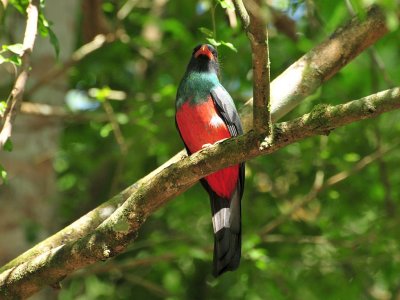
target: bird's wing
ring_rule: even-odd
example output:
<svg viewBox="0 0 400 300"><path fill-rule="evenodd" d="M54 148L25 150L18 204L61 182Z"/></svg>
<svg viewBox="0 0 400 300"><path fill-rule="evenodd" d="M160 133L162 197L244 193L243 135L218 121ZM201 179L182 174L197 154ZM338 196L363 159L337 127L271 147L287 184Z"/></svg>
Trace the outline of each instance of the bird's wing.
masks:
<svg viewBox="0 0 400 300"><path fill-rule="evenodd" d="M232 137L237 136L243 133L243 131L239 116L236 109L233 101L231 97L224 87L219 85L211 90L211 95L214 102L221 117L227 126L230 133Z"/></svg>
<svg viewBox="0 0 400 300"><path fill-rule="evenodd" d="M243 134L243 129L241 123L240 118L238 114L234 103L230 95L223 86L219 85L211 90L211 95L214 102L221 117L227 126L230 133L232 137L237 136ZM241 198L244 190L244 186L245 168L244 163L241 163L239 169L239 179L240 183L239 192Z"/></svg>

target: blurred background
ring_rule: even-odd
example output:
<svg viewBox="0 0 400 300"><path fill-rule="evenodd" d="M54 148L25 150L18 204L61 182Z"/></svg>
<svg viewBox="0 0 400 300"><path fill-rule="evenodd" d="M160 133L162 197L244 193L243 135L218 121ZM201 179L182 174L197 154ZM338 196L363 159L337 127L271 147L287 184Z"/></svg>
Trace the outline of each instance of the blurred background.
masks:
<svg viewBox="0 0 400 300"><path fill-rule="evenodd" d="M221 81L240 108L252 96L251 49L230 1L106 0L47 1L43 6L49 27L40 28L32 59L32 71L21 112L17 119L10 152L0 152L0 264L4 264L46 237L64 227L150 172L183 148L174 120L175 93L195 45L207 42L218 46L221 68ZM240 268L217 279L211 276L213 238L208 195L198 184L152 215L140 230L139 237L121 256L76 272L63 281L63 287L59 292L45 291L37 299L249 299L400 299L400 268L399 169L400 112L391 112L376 119L359 122L334 131L328 136L311 138L289 146L271 155L247 162L245 191L243 199L243 254ZM271 74L273 79L304 54L329 36L356 13L361 19L365 17L365 7L374 2L379 4L386 14L389 33L348 65L283 119L289 120L308 112L317 104L339 104L399 85L400 61L398 20L399 2L394 0L311 1L270 0L266 11L269 19ZM2 1L0 8L0 44L11 45L22 41L26 17L17 10L25 1ZM11 90L16 70L13 51L3 48L3 56L9 58L0 65L0 109Z"/></svg>

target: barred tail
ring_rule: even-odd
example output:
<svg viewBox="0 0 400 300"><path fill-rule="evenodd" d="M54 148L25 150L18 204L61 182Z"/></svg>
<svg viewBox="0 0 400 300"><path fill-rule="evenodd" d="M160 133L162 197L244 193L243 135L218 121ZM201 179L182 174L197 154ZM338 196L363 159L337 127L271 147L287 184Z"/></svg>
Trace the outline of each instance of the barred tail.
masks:
<svg viewBox="0 0 400 300"><path fill-rule="evenodd" d="M237 188L234 192L230 200L219 196L212 192L210 194L210 198L212 213L212 218L214 233L214 246L213 269L213 275L216 277L227 271L232 271L238 268L240 262L241 252L241 206L240 201L241 195Z"/></svg>

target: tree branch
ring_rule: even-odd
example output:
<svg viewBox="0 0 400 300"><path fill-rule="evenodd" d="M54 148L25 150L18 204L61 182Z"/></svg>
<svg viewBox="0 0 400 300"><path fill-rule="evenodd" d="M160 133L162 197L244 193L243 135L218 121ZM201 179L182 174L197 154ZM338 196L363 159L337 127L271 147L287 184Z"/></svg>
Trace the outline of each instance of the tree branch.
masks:
<svg viewBox="0 0 400 300"><path fill-rule="evenodd" d="M66 244L42 253L36 257L0 274L0 293L5 299L19 297L28 297L44 286L55 284L73 271L94 263L100 260L104 260L124 251L128 243L136 238L139 229L148 216L175 196L183 192L201 178L215 171L261 155L272 153L286 146L311 136L328 134L334 129L356 121L375 117L383 113L400 108L400 88L395 88L336 106L318 105L310 113L291 121L279 123L274 126L275 137L273 143L267 148L260 148L254 142L266 133L258 133L251 131L244 135L220 142L172 164L141 184L117 210L91 233L74 242Z"/></svg>
<svg viewBox="0 0 400 300"><path fill-rule="evenodd" d="M242 1L240 0L233 0L233 3L236 11L237 11L242 22L242 25L245 31L247 31L249 26L250 26L250 17Z"/></svg>
<svg viewBox="0 0 400 300"><path fill-rule="evenodd" d="M30 0L27 9L27 20L23 42L23 52L21 58L22 62L20 72L18 75L11 93L7 101L7 105L2 122L2 126L0 134L0 149L2 149L4 145L11 136L13 123L20 108L25 88L29 74L30 66L30 58L34 45L37 32L39 9L39 0Z"/></svg>
<svg viewBox="0 0 400 300"><path fill-rule="evenodd" d="M268 39L268 35L266 17L262 15L262 10L261 1L247 1L245 7L241 0L234 0L235 6L238 11L241 18L243 26L251 43L253 72L253 96L254 100L253 105L253 127L255 131L260 132L265 131L268 137L271 137L272 131L270 97L270 68Z"/></svg>
<svg viewBox="0 0 400 300"><path fill-rule="evenodd" d="M99 34L93 38L93 40L83 45L79 49L75 50L71 57L60 66L56 65L35 82L35 84L26 92L30 97L41 87L46 84L52 81L62 75L79 62L87 56L97 50L106 45L110 44L124 36L124 31L118 31L114 33L104 34Z"/></svg>
<svg viewBox="0 0 400 300"><path fill-rule="evenodd" d="M50 105L42 103L38 103L23 101L21 104L20 110L21 114L30 115L46 118L51 118L53 119L80 122L86 122L90 121L105 122L109 120L108 116L104 113L92 112L73 112L69 111L63 106Z"/></svg>
<svg viewBox="0 0 400 300"><path fill-rule="evenodd" d="M381 37L387 32L385 25L385 17L378 8L372 8L362 23L356 19L352 20L349 24L337 30L335 34L294 63L276 79L271 83L272 89L272 119L277 120L288 112L307 96L320 86L326 78L332 77L340 68ZM186 152L183 150L155 170L120 193L52 236L41 242L1 268L0 272L16 266L51 249L81 238L93 230L106 219L136 191L143 183L148 181L165 168L186 156ZM253 101L249 101L241 113L241 119L249 130L252 124L252 111L251 106ZM292 82L295 87L288 89L288 82ZM347 42L345 37L350 38ZM352 55L351 50L356 52ZM369 38L365 39L367 33ZM343 53L343 57L339 54Z"/></svg>
<svg viewBox="0 0 400 300"><path fill-rule="evenodd" d="M355 17L346 25L338 29L330 37L310 51L298 60L271 82L271 111L272 122L276 121L296 107L305 97L315 92L321 85L332 77L353 59L387 33L388 31L385 24L385 17L381 11L377 6L372 6L368 11L364 20L362 21ZM253 99L250 99L243 109L242 123L248 131L252 126L252 107Z"/></svg>

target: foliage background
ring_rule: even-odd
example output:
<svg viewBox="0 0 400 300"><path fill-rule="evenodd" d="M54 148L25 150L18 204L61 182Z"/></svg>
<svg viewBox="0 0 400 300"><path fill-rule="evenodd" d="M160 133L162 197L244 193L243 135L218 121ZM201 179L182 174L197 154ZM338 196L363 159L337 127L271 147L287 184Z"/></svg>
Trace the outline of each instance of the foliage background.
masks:
<svg viewBox="0 0 400 300"><path fill-rule="evenodd" d="M127 252L112 260L75 273L63 282L63 288L58 295L58 299L128 299L133 296L145 299L400 299L400 237L398 211L400 173L398 167L400 154L395 146L399 144L400 113L393 112L372 120L359 122L333 132L327 137L315 137L287 147L277 153L247 162L246 188L243 200L243 256L240 268L217 279L210 276L213 240L208 197L199 184L194 187L154 214L142 228L138 239ZM104 26L95 28L96 33L124 31L122 37L102 47L68 69L69 91L66 101L75 101L69 108L72 115L79 105L95 111L85 112L90 117L83 119L64 119L58 152L52 164L57 175L58 198L50 203L57 210L55 222L60 229L156 168L183 147L174 120L174 101L176 90L194 46L206 42L207 34L215 25L215 40L233 44L236 51L222 44L218 49L222 68L222 81L239 108L252 94L250 43L240 27L231 28L219 1L138 1L125 18L117 18L124 1L98 1ZM307 112L316 104L336 104L362 97L394 85L400 81L399 29L394 13L399 10L396 1L378 1L386 10L391 31L370 50L362 54L305 101L284 119L290 119ZM307 51L326 38L352 16L345 1L272 1L275 8L294 20L297 41L286 35L273 24L270 28L271 78L275 77ZM265 235L265 226L290 210L296 202L305 198L312 189L316 176L327 178L340 172L350 170L365 157L386 146L393 146L392 150L369 165L322 192ZM85 31L86 13L83 5L75 14L79 21L76 30L76 49L94 37ZM91 118L96 113L105 113L110 104L124 140L116 143L114 126L108 120ZM110 89L127 93L124 101L109 101ZM350 1L361 19L364 5L372 1ZM33 220L28 227L32 242L39 241L35 234L37 224ZM15 14L13 6L8 6L9 15ZM61 54L64 40L59 36ZM0 91L7 90L5 83Z"/></svg>

